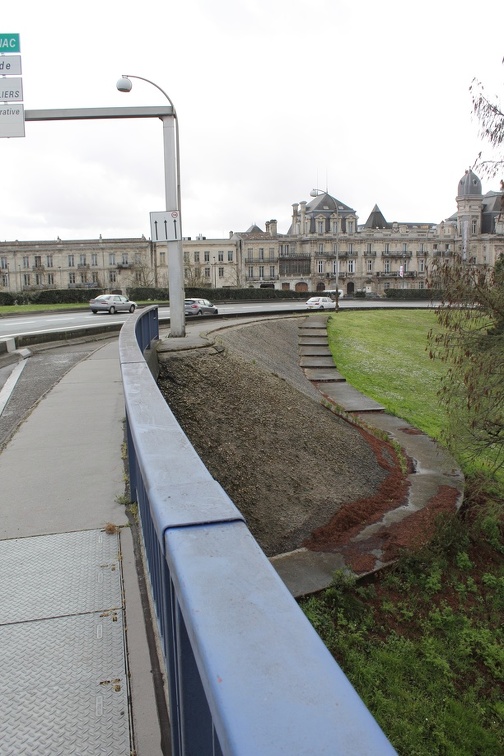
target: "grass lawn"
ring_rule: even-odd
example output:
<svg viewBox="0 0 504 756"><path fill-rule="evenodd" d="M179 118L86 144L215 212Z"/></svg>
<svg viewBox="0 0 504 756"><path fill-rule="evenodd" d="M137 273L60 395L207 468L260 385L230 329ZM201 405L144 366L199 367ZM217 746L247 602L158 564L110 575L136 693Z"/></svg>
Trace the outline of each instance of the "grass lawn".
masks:
<svg viewBox="0 0 504 756"><path fill-rule="evenodd" d="M350 384L368 396L385 405L388 411L404 419L423 430L433 438L439 438L444 418L440 413L436 394L440 378L446 371L446 365L429 358L427 335L430 329L437 329L435 314L433 310L369 311L348 312L343 311L330 319L328 331L330 347L337 367Z"/></svg>
<svg viewBox="0 0 504 756"><path fill-rule="evenodd" d="M336 573L332 587L301 602L301 606L400 755L405 756L494 756L504 752L504 525L502 488L496 480L493 492L484 498L468 490L463 511L440 522L434 541L415 554L405 554L393 567L358 582L345 573ZM341 312L331 318L328 329L330 344L338 369L352 385L386 406L388 410L437 438L444 420L437 404L436 391L444 365L428 358L427 332L437 326L434 311Z"/></svg>

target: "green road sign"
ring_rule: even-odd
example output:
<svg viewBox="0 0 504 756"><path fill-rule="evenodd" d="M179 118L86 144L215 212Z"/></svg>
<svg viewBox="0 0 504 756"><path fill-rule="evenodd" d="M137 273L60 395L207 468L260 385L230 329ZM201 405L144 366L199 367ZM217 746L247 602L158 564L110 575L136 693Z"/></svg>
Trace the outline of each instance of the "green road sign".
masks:
<svg viewBox="0 0 504 756"><path fill-rule="evenodd" d="M20 53L20 36L18 33L14 34L0 34L0 53Z"/></svg>

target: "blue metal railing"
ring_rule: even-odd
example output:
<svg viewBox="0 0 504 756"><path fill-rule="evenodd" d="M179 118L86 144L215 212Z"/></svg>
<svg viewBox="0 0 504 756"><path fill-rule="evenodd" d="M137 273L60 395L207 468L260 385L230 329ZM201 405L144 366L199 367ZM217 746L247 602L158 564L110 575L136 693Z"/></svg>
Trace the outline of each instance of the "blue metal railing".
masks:
<svg viewBox="0 0 504 756"><path fill-rule="evenodd" d="M157 307L152 307L131 316L121 330L119 348L126 409L131 496L138 503L146 557L168 679L173 754L263 756L320 754L365 756L396 753L250 533L240 512L203 465L160 393L145 357L158 337Z"/></svg>

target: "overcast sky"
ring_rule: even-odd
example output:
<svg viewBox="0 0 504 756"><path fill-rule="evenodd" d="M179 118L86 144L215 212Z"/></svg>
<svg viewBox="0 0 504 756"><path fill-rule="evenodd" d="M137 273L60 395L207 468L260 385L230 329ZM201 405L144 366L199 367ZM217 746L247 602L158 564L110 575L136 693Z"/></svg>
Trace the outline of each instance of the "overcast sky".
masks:
<svg viewBox="0 0 504 756"><path fill-rule="evenodd" d="M153 86L135 79L130 94L118 93L115 83L122 73L142 76L159 84L175 103L180 125L183 234L220 238L275 218L281 233L288 232L293 202L309 201L312 188L325 190L355 210L363 224L376 202L388 221L438 222L455 212L457 183L483 146L472 111L469 88L474 77L483 81L490 96L502 96L504 77L504 1L490 0L478 5L470 0L424 0L421 4L395 0L252 0L91 0L77 5L61 0L16 0L2 8L0 33L20 33L25 109L41 109L168 104ZM27 122L25 138L0 138L0 240L37 240L150 236L149 213L165 210L162 126L158 118L141 121ZM481 176L484 191L500 187Z"/></svg>

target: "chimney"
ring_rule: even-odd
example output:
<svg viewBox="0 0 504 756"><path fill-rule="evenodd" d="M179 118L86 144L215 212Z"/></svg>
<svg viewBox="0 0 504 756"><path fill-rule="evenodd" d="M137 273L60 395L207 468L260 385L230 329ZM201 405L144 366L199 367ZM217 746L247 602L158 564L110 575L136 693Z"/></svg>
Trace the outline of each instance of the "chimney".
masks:
<svg viewBox="0 0 504 756"><path fill-rule="evenodd" d="M270 220L267 224L266 230L268 231L268 228L271 236L276 236L277 234L277 219L272 219L274 220Z"/></svg>

